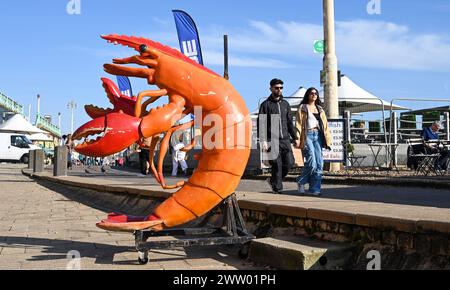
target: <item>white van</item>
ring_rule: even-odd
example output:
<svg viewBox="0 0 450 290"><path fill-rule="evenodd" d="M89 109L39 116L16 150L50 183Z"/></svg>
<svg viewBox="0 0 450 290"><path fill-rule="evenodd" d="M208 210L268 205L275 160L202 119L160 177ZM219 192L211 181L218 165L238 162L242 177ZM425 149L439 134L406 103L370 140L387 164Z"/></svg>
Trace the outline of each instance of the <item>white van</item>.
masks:
<svg viewBox="0 0 450 290"><path fill-rule="evenodd" d="M0 132L0 160L13 161L19 161L23 163L28 163L29 159L29 150L41 149L39 146L33 145L31 141L24 135L16 133L10 133Z"/></svg>

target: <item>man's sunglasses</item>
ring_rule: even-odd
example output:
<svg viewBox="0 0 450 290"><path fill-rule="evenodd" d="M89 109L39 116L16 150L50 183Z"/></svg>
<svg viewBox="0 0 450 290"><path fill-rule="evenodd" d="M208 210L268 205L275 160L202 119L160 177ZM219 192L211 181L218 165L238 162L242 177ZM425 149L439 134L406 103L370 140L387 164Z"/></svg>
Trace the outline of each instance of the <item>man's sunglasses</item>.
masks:
<svg viewBox="0 0 450 290"><path fill-rule="evenodd" d="M274 87L275 90L283 90L283 87Z"/></svg>

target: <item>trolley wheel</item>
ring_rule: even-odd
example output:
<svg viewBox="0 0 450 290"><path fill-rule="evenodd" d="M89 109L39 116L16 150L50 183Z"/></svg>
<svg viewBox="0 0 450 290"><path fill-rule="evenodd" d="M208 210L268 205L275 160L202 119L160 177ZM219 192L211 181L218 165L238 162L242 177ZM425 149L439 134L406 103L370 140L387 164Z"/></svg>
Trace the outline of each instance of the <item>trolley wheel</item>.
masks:
<svg viewBox="0 0 450 290"><path fill-rule="evenodd" d="M250 246L250 242L245 242L247 243L242 244L241 248L239 250L238 254L241 259L247 259L249 254Z"/></svg>
<svg viewBox="0 0 450 290"><path fill-rule="evenodd" d="M148 255L148 251L139 251L138 254L138 261L140 265L145 265L149 262Z"/></svg>

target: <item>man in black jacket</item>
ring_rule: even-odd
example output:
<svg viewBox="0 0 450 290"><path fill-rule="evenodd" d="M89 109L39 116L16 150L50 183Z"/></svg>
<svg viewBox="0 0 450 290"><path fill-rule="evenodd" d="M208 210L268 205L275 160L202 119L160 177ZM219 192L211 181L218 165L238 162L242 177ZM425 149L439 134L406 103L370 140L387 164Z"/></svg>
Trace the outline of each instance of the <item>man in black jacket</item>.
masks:
<svg viewBox="0 0 450 290"><path fill-rule="evenodd" d="M295 162L291 145L291 139L296 140L295 128L293 122L290 104L284 99L282 94L283 86L283 81L279 79L273 79L270 83L270 89L272 93L261 105L259 109L258 124L258 135L263 152L271 152L269 161L272 167L272 176L268 181L272 189L273 193L279 193L283 188L282 180L284 179ZM273 121L279 124L272 124Z"/></svg>

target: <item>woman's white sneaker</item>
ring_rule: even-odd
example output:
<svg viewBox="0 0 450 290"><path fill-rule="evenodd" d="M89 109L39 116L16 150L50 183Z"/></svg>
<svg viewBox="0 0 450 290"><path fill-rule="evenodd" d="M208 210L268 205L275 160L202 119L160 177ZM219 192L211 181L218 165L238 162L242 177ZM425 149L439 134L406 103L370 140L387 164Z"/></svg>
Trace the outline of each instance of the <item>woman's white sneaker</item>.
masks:
<svg viewBox="0 0 450 290"><path fill-rule="evenodd" d="M310 195L315 196L321 196L321 193L319 192L311 192Z"/></svg>
<svg viewBox="0 0 450 290"><path fill-rule="evenodd" d="M301 184L298 184L298 193L301 194L305 194L305 186Z"/></svg>

